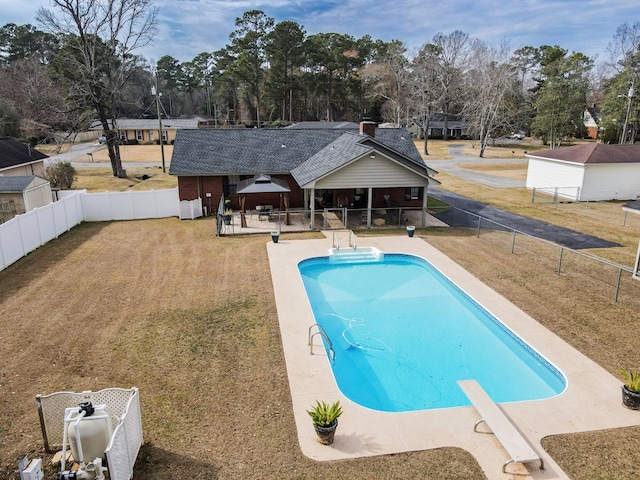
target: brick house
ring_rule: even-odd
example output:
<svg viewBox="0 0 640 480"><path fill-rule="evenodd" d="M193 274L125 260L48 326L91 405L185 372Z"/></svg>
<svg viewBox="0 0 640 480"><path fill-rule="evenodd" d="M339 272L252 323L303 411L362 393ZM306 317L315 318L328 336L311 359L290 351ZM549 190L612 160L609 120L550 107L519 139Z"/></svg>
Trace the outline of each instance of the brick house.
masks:
<svg viewBox="0 0 640 480"><path fill-rule="evenodd" d="M350 123L336 128L314 128L304 123L281 129L220 129L180 130L177 135L169 173L177 176L180 200L201 199L209 212L216 211L220 197L228 198L235 209L240 208L240 199L235 190L240 181L264 174L290 185L289 208L310 210L311 225L313 229L314 211L327 207L341 207L367 209L401 206L421 208L426 214L427 186L440 183L431 176L438 173L426 165L406 129L377 128L373 122L363 122L354 129ZM245 207L249 210L263 204L279 204L278 194L258 193L247 198Z"/></svg>

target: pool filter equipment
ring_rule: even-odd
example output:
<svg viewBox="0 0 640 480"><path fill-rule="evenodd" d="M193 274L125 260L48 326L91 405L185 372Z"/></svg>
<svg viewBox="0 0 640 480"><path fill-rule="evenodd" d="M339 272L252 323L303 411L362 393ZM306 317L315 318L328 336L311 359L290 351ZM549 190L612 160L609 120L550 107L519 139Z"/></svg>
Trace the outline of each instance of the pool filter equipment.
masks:
<svg viewBox="0 0 640 480"><path fill-rule="evenodd" d="M91 402L85 402L76 407L65 409L65 426L63 434L63 444L61 470L58 474L58 480L72 480L76 479L89 480L103 480L106 468L102 467L102 459L111 437L111 422L108 414L105 410L106 406L102 405L93 406ZM65 470L66 447L68 442L73 458L79 465L79 470Z"/></svg>

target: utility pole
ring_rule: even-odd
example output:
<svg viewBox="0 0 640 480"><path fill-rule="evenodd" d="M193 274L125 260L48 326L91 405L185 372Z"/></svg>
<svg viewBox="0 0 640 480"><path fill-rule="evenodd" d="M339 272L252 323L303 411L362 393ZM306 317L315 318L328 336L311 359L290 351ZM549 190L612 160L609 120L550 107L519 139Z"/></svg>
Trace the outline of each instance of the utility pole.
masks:
<svg viewBox="0 0 640 480"><path fill-rule="evenodd" d="M158 76L156 71L155 85L152 89L152 94L155 95L156 99L157 113L159 125L159 141L161 150L162 168L163 173L166 172L163 139L163 129L161 115L161 107L160 100L161 94L158 90Z"/></svg>
<svg viewBox="0 0 640 480"><path fill-rule="evenodd" d="M624 144L626 140L627 130L630 115L632 100L634 94L635 78L635 74L632 79L632 82L627 95L628 102L625 120L623 127L622 134L620 140L620 144ZM633 143L632 141L628 143Z"/></svg>

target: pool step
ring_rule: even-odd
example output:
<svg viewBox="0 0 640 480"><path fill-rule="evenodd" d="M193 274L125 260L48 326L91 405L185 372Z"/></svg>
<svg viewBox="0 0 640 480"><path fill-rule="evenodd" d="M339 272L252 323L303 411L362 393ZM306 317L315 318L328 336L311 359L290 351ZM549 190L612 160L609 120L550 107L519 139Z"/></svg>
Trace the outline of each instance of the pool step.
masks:
<svg viewBox="0 0 640 480"><path fill-rule="evenodd" d="M354 263L377 262L382 260L384 255L381 251L374 247L359 247L355 249L351 248L334 249L330 249L330 261L333 263Z"/></svg>

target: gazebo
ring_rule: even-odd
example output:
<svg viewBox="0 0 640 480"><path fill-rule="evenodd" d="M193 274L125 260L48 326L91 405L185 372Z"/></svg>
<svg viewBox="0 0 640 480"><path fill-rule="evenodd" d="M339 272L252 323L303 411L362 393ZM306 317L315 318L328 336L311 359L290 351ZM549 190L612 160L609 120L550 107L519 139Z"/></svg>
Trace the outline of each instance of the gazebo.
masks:
<svg viewBox="0 0 640 480"><path fill-rule="evenodd" d="M286 181L272 178L269 174L257 174L253 178L242 180L237 184L236 193L240 195L241 215L241 226L247 228L245 212L246 214L246 195L260 193L280 193L280 211L284 206L285 214L285 224L290 225L289 210L289 198L288 193L291 191Z"/></svg>

